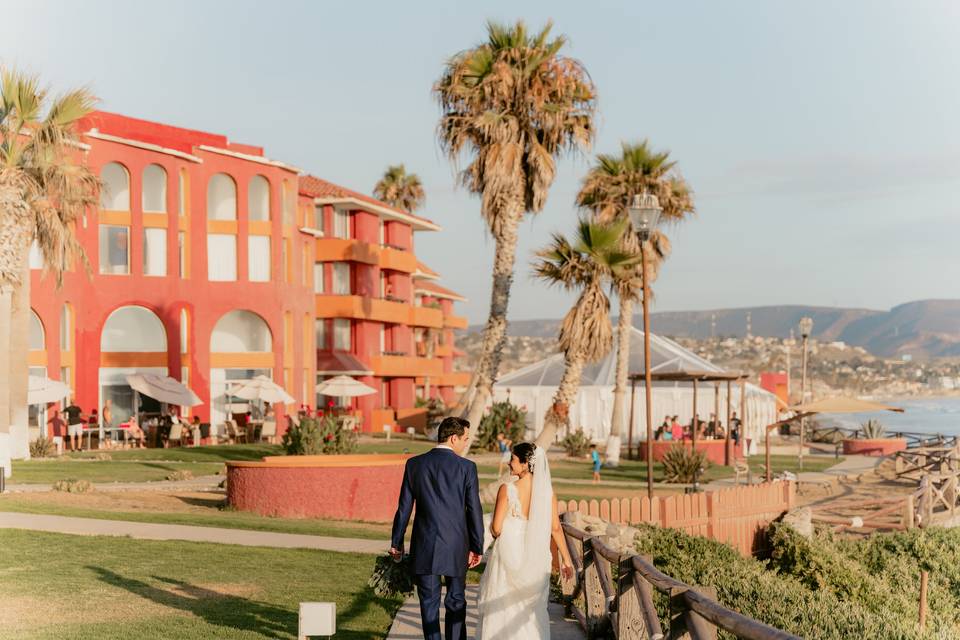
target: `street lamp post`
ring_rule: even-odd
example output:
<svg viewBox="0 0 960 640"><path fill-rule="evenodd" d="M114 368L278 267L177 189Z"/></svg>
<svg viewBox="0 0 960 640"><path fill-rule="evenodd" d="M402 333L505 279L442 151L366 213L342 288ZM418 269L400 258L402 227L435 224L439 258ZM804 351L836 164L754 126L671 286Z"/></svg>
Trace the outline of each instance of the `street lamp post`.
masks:
<svg viewBox="0 0 960 640"><path fill-rule="evenodd" d="M646 440L647 486L648 498L653 499L653 434L652 411L652 380L650 346L649 289L647 263L646 244L658 222L661 212L658 197L644 190L643 194L634 195L633 200L628 209L631 224L640 241L642 277L642 301L644 345Z"/></svg>
<svg viewBox="0 0 960 640"><path fill-rule="evenodd" d="M802 345L801 400L801 404L805 403L807 398L807 373L808 351L808 341L812 331L813 323L813 319L809 317L803 317L800 321L799 325L802 341ZM803 466L803 449L805 430L805 419L800 419L799 449L799 468L802 472Z"/></svg>

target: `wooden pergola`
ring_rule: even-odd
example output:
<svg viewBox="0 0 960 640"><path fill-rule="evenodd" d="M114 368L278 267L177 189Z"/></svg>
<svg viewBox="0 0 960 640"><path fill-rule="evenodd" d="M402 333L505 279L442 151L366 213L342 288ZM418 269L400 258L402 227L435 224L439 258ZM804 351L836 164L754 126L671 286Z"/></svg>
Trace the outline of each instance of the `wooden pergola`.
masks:
<svg viewBox="0 0 960 640"><path fill-rule="evenodd" d="M720 414L720 384L726 382L726 419L724 460L726 466L730 466L731 415L732 411L731 388L734 381L740 385L740 420L743 425L746 415L746 382L749 376L740 372L725 372L698 370L687 370L685 371L665 371L657 372L651 371L650 376L652 382L691 382L693 391L693 416L697 417L698 387L700 383L714 383L714 413L718 421ZM632 442L633 442L634 407L635 393L637 381L645 382L646 372L630 374L631 392L630 419L628 441L628 458L633 456ZM696 451L697 428L696 423L692 429L693 447Z"/></svg>

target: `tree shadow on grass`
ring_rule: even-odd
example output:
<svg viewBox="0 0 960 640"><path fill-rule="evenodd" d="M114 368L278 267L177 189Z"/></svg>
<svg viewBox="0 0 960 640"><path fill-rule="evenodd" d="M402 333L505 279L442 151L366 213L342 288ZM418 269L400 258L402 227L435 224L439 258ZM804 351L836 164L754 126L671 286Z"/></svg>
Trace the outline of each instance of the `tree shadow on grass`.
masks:
<svg viewBox="0 0 960 640"><path fill-rule="evenodd" d="M169 589L160 588L139 580L122 576L103 567L87 566L105 583L125 590L164 606L186 611L201 618L210 624L231 629L253 631L270 638L288 638L297 634L298 613L269 604L219 592L175 579L153 576L155 580L170 585Z"/></svg>

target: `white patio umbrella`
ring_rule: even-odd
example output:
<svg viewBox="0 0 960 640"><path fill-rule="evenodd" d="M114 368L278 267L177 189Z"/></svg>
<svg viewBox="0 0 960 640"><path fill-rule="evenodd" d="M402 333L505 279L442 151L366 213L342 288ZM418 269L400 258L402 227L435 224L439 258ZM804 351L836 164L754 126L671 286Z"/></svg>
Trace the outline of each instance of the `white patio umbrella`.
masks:
<svg viewBox="0 0 960 640"><path fill-rule="evenodd" d="M341 375L322 382L317 385L315 390L320 394L333 397L355 397L368 395L376 393L376 390L365 384L360 382L349 376L345 375Z"/></svg>
<svg viewBox="0 0 960 640"><path fill-rule="evenodd" d="M28 404L33 405L44 404L61 400L71 395L71 389L66 383L39 376L30 375L28 382Z"/></svg>
<svg viewBox="0 0 960 640"><path fill-rule="evenodd" d="M275 383L266 376L260 375L251 380L239 381L234 382L235 386L229 393L233 396L248 400L259 400L264 402L290 404L294 403L295 399L279 385Z"/></svg>
<svg viewBox="0 0 960 640"><path fill-rule="evenodd" d="M180 382L168 376L148 373L128 374L126 380L130 387L141 394L162 402L172 405L191 407L202 404L201 399L191 390Z"/></svg>

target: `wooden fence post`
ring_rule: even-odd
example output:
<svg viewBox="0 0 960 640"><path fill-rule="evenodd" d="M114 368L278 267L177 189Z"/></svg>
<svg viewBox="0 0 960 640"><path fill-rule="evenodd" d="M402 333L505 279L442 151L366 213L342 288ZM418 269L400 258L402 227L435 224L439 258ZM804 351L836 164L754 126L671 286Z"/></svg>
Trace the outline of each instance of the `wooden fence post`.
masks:
<svg viewBox="0 0 960 640"><path fill-rule="evenodd" d="M585 606L586 630L588 639L602 637L604 630L604 624L606 620L606 599L604 595L597 569L597 556L592 544L592 540L588 538L583 543L583 593Z"/></svg>
<svg viewBox="0 0 960 640"><path fill-rule="evenodd" d="M636 587L633 579L632 556L625 558L621 557L617 574L617 622L616 637L623 640L635 638L641 638L646 635L643 616L641 614L641 596Z"/></svg>
<svg viewBox="0 0 960 640"><path fill-rule="evenodd" d="M925 628L927 609L928 572L929 571L923 570L921 572L920 594L919 603L919 627L921 632L923 632Z"/></svg>
<svg viewBox="0 0 960 640"><path fill-rule="evenodd" d="M915 525L915 500L913 494L909 494L904 501L904 506L901 523L902 523L905 529L912 529Z"/></svg>
<svg viewBox="0 0 960 640"><path fill-rule="evenodd" d="M691 609L683 596L690 589L686 588L672 588L669 593L670 601L670 640L717 640L717 631L716 627ZM712 599L716 600L716 589L711 587L698 587L694 590Z"/></svg>

